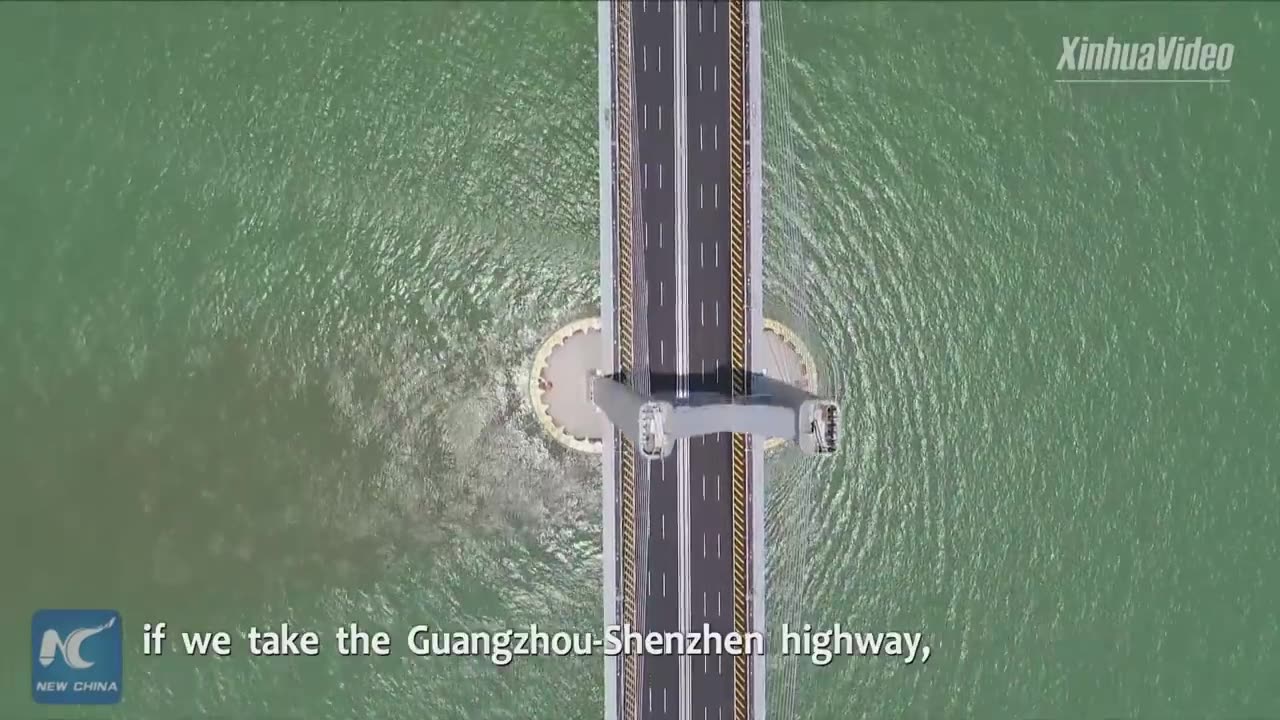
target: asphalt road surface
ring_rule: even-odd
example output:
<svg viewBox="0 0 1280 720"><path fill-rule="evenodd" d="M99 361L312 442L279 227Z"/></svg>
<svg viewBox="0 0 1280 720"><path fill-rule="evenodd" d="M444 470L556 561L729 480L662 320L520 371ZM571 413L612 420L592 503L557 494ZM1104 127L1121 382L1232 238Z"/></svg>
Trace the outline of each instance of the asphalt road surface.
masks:
<svg viewBox="0 0 1280 720"><path fill-rule="evenodd" d="M728 5L724 2L690 2L685 5L684 66L677 68L675 8L671 2L638 0L631 5L638 204L642 224L634 249L643 256L647 308L643 325L637 317L636 333L645 332L648 340L635 339L637 353L647 346L649 371L664 378L653 383L653 391L673 390L671 377L687 371L691 390L730 391L730 174L728 68L730 35ZM688 628L696 633L706 622L714 631L726 633L733 629L732 436L724 433L694 439L688 443L689 493ZM646 632L680 630L680 576L678 450L665 460L649 462L636 457L636 486L649 486L647 564L637 570L644 592L642 615ZM680 656L646 656L638 696L642 718L679 718L681 704L689 704L692 720L727 720L735 717L732 657L701 656L689 660L689 697L680 696ZM683 197L677 196L676 73L684 73L687 176ZM687 222L687 241L682 258L676 245L678 203ZM681 367L676 356L682 321L688 332L688 368ZM687 274L687 301L681 305L677 291L681 273Z"/></svg>
<svg viewBox="0 0 1280 720"><path fill-rule="evenodd" d="M641 235L635 244L636 252L642 252L647 290L647 342L650 372L671 376L676 374L678 333L676 294L677 289L675 159L674 9L672 4L645 0L632 4L633 59L637 142L636 166L640 169L638 213L642 220ZM647 461L635 455L637 487L649 486L647 564L638 571L646 590L642 612L646 632L674 632L679 630L679 574L677 454L673 453L662 461ZM639 701L643 718L679 718L679 656L664 655L644 657ZM638 340L634 345L639 352L646 344ZM644 329L637 318L636 331Z"/></svg>
<svg viewBox="0 0 1280 720"><path fill-rule="evenodd" d="M730 360L729 167L727 71L729 48L727 3L698 2L687 5L686 40L688 191L688 275L689 371L692 376L691 390L730 391ZM689 457L691 550L690 593L691 629L699 629L705 621L717 633L733 630L731 463L731 434L723 433L690 440ZM692 658L690 684L692 716L696 720L734 717L732 657L704 656Z"/></svg>

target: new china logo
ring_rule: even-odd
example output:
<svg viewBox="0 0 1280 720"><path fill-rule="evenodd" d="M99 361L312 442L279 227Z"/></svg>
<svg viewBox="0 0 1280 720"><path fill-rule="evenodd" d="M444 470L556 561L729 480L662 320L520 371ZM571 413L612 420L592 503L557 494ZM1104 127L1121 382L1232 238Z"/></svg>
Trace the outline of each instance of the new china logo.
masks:
<svg viewBox="0 0 1280 720"><path fill-rule="evenodd" d="M112 704L120 701L122 682L122 625L119 613L113 610L77 610L48 609L38 611L33 615L31 628L32 650L32 689L35 702L45 704Z"/></svg>

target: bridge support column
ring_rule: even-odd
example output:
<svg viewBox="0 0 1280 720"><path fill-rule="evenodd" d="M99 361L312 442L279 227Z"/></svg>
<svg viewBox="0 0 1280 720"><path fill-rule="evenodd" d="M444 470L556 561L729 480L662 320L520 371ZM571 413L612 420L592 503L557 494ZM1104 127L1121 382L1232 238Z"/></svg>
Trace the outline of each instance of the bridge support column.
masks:
<svg viewBox="0 0 1280 720"><path fill-rule="evenodd" d="M598 375L593 377L590 387L592 401L626 437L635 443L641 455L648 459L657 459L668 456L674 448L675 437L670 435L667 426L673 410L672 404L646 396L608 376Z"/></svg>
<svg viewBox="0 0 1280 720"><path fill-rule="evenodd" d="M761 375L752 375L753 395L735 398L719 393L695 393L683 398L667 393L657 397L642 394L612 377L599 375L592 378L592 402L605 413L609 420L637 445L642 455L652 460L670 454L676 440L724 432L752 434L770 438L781 438L797 444L808 454L834 453L838 445L839 411L836 402L817 397L798 387Z"/></svg>

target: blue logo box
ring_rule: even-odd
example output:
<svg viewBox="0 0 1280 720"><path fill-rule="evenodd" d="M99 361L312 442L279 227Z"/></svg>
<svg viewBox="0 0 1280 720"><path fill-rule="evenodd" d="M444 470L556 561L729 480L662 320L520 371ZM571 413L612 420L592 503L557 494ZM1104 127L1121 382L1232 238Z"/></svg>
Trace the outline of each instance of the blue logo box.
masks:
<svg viewBox="0 0 1280 720"><path fill-rule="evenodd" d="M44 704L114 704L121 700L123 661L122 623L119 613L113 610L43 609L33 614L31 627L32 655L32 689L34 702Z"/></svg>

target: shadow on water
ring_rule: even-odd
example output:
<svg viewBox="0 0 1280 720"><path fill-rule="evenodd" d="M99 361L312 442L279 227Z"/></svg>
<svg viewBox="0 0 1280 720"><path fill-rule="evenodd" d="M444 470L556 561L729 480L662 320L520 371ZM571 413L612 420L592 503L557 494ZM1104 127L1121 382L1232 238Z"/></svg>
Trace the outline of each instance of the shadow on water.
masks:
<svg viewBox="0 0 1280 720"><path fill-rule="evenodd" d="M375 444L358 442L335 421L335 410L323 386L313 383L296 387L261 372L245 345L230 343L208 355L198 370L184 363L152 364L141 378L111 387L101 384L91 369L71 375L44 389L44 399L26 387L16 405L29 407L15 447L14 479L20 481L23 512L16 517L17 535L32 541L23 550L31 594L57 597L96 586L105 595L138 596L140 586L148 586L156 597L223 603L269 592L279 584L364 583L375 578L390 551L385 541L361 525L343 523L345 508L369 499L384 450ZM90 584L81 572L96 576Z"/></svg>
<svg viewBox="0 0 1280 720"><path fill-rule="evenodd" d="M265 365L254 346L229 341L209 352L195 352L196 361L151 362L137 379L107 384L89 367L54 381L16 387L8 432L10 477L16 485L12 530L27 542L0 552L19 554L12 566L27 568L22 590L34 602L83 604L85 588L98 588L98 603L148 595L156 605L249 604L281 592L333 586L366 587L382 578L402 555L413 552L419 569L466 539L534 531L539 510L513 486L520 478L500 456L528 434L512 421L521 413L519 394L498 389L492 398L459 398L449 403L431 402L432 381L419 385L374 368L303 380ZM555 491L545 487L525 490L553 503ZM545 457L550 466L565 460Z"/></svg>

